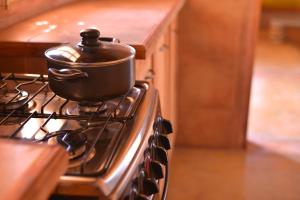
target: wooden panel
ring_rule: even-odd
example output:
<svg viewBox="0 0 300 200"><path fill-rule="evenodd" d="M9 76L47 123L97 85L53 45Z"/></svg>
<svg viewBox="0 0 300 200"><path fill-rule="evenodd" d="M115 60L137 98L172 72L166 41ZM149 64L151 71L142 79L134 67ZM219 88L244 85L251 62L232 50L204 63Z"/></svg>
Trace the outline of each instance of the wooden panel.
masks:
<svg viewBox="0 0 300 200"><path fill-rule="evenodd" d="M0 57L0 66L1 72L5 72L9 73L13 72L18 73L32 73L43 74L47 74L47 64L45 59L36 57L17 57L13 58L9 57Z"/></svg>
<svg viewBox="0 0 300 200"><path fill-rule="evenodd" d="M32 58L27 58L26 63L26 73L32 73L43 74L47 74L47 64L45 59L36 57L30 57Z"/></svg>
<svg viewBox="0 0 300 200"><path fill-rule="evenodd" d="M26 57L20 57L12 59L13 58L5 57L0 57L0 66L1 72L26 72Z"/></svg>
<svg viewBox="0 0 300 200"><path fill-rule="evenodd" d="M36 144L22 143L14 141L1 139L0 142L0 171L1 175L0 182L0 199L28 200L33 199L37 199L41 200L49 198L48 197L54 189L60 176L64 173L67 167L68 157L67 153L62 148L57 146L53 146Z"/></svg>
<svg viewBox="0 0 300 200"><path fill-rule="evenodd" d="M178 93L179 109L178 118L179 132L177 142L182 145L187 145L213 147L244 147L245 141L249 96L252 68L255 34L257 30L257 25L259 14L259 1L245 0L238 1L230 0L225 1L195 0L188 0L179 19L179 81Z"/></svg>
<svg viewBox="0 0 300 200"><path fill-rule="evenodd" d="M157 44L157 48L153 55L153 69L155 78L154 79L154 84L157 89L158 89L159 93L162 112L162 114L165 118L169 119L171 118L170 113L170 42L169 44L170 39L170 35L169 28L160 38Z"/></svg>
<svg viewBox="0 0 300 200"><path fill-rule="evenodd" d="M151 75L152 67L152 58L151 56L147 56L149 57L144 60L136 60L136 67L135 65L136 71L136 80L146 80L152 82L152 73Z"/></svg>
<svg viewBox="0 0 300 200"><path fill-rule="evenodd" d="M176 136L178 132L178 107L177 101L178 97L177 93L178 83L178 53L177 42L178 38L177 31L177 17L171 24L169 29L170 37L170 66L169 77L170 75L170 87L169 91L170 95L169 100L170 98L170 117L172 117L168 120L171 120L173 126L174 134L171 135L171 143L173 147L175 144Z"/></svg>
<svg viewBox="0 0 300 200"><path fill-rule="evenodd" d="M158 89L159 93L162 112L163 117L171 121L173 127L174 133L169 137L173 146L177 130L177 19L175 19L165 31L158 41L156 50L153 54L153 62L154 82L154 86Z"/></svg>

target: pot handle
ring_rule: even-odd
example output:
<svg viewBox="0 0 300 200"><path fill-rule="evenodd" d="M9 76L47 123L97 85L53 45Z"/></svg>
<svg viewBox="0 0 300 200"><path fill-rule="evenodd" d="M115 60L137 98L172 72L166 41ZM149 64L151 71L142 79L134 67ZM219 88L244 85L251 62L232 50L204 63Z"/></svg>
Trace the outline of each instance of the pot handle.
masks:
<svg viewBox="0 0 300 200"><path fill-rule="evenodd" d="M62 81L66 80L70 80L82 78L87 78L88 76L89 75L85 72L83 72L79 69L58 69L60 70L53 68L49 68L48 71L48 73L52 75L54 78L54 79Z"/></svg>

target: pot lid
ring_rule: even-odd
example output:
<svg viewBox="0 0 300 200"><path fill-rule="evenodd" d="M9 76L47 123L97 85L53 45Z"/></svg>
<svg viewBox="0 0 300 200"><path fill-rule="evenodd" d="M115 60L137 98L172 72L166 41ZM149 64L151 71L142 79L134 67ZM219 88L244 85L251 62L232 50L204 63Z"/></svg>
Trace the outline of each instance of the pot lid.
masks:
<svg viewBox="0 0 300 200"><path fill-rule="evenodd" d="M119 43L114 40L111 42L105 41L101 41L100 32L96 29L91 28L89 29L85 29L80 32L81 40L77 45L73 45L67 44L55 47L48 49L45 53L46 58L52 61L57 62L61 64L87 66L94 65L104 65L115 64L133 58L135 55L135 50L131 46Z"/></svg>

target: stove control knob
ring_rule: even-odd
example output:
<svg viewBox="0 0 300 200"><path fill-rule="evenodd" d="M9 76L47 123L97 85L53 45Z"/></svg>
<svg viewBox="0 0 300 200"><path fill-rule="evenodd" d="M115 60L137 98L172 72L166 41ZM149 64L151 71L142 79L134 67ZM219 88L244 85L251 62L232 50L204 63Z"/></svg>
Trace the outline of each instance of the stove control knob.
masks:
<svg viewBox="0 0 300 200"><path fill-rule="evenodd" d="M150 163L150 169L151 177L152 177L157 180L160 179L162 179L164 176L163 172L163 168L161 164L157 161L152 160Z"/></svg>
<svg viewBox="0 0 300 200"><path fill-rule="evenodd" d="M154 152L154 156L153 156L155 160L159 162L164 165L167 165L168 163L168 159L167 152L164 148L157 146L153 147L152 147Z"/></svg>
<svg viewBox="0 0 300 200"><path fill-rule="evenodd" d="M167 150L170 150L171 149L171 145L169 140L167 136L158 134L154 134L156 135L153 135L150 137L148 143L150 147L153 142L154 144Z"/></svg>
<svg viewBox="0 0 300 200"><path fill-rule="evenodd" d="M165 119L161 117L160 118L159 116L154 124L154 130L158 130L160 132L158 133L165 134L169 134L173 132L173 130L172 125L170 121Z"/></svg>
<svg viewBox="0 0 300 200"><path fill-rule="evenodd" d="M145 177L145 172L142 170L141 170L138 177L134 180L134 184L137 189L137 193L140 194L148 196L155 194L159 192L158 186L155 180L150 179Z"/></svg>
<svg viewBox="0 0 300 200"><path fill-rule="evenodd" d="M156 182L153 180L146 178L145 180L144 178L143 185L144 183L143 188L144 186L143 191L139 192L142 194L147 196L155 194L159 192L159 190Z"/></svg>
<svg viewBox="0 0 300 200"><path fill-rule="evenodd" d="M165 134L169 134L173 132L173 130L171 122L168 120L161 118L162 120L161 124L162 122L162 133Z"/></svg>
<svg viewBox="0 0 300 200"><path fill-rule="evenodd" d="M168 138L169 137L167 137L163 135L158 135L157 138L158 143L157 145L167 150L170 150L171 148L170 142Z"/></svg>

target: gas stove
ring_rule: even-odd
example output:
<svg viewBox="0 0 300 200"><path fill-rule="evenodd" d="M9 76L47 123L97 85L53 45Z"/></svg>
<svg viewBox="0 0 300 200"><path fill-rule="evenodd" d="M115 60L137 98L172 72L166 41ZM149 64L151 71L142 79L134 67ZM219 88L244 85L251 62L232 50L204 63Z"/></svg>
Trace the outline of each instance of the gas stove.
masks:
<svg viewBox="0 0 300 200"><path fill-rule="evenodd" d="M61 177L55 192L56 196L65 195L92 197L103 199L152 199L158 196L165 198L167 183L167 151L171 147L166 135L172 132L171 124L161 116L157 91L148 82L137 81L134 87L126 94L117 98L98 102L77 102L61 98L52 92L48 85L47 76L30 74L1 74L0 89L0 138L14 139L34 143L45 143L62 146L69 153L69 165L65 175Z"/></svg>

